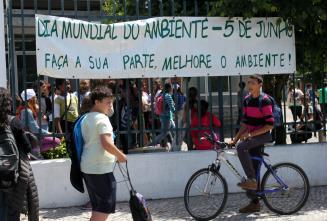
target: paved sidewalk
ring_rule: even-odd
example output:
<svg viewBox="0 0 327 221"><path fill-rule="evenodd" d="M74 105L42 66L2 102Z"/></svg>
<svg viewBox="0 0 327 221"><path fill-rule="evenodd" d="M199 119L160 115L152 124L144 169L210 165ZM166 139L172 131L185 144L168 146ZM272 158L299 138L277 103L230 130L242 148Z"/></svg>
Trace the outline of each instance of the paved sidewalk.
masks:
<svg viewBox="0 0 327 221"><path fill-rule="evenodd" d="M267 220L271 221L290 220L302 221L300 220L321 221L327 221L327 186L322 187L318 187L312 188L308 201L304 208L299 212L290 216L280 216L270 212L264 205L262 211L263 212L249 215L240 214L237 212L239 208L247 203L247 200L244 194L229 194L227 204L222 214L214 220ZM192 220L185 209L184 205L183 198L154 200L149 201L149 206L153 216L153 221L165 221L170 220L174 221L183 220ZM83 221L89 220L90 215L90 211L83 210L79 207L72 207L68 208L48 209L41 209L40 214L41 220L48 221ZM110 221L132 221L129 208L127 203L119 203L117 206L116 213L109 218ZM22 217L22 221L27 221L27 217Z"/></svg>

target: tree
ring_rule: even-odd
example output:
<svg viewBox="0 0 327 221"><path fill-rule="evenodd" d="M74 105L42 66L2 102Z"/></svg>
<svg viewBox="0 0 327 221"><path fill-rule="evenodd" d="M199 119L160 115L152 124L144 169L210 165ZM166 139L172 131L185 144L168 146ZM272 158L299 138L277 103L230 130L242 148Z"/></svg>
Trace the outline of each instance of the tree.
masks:
<svg viewBox="0 0 327 221"><path fill-rule="evenodd" d="M103 5L103 9L106 15L121 20L134 20L138 17L171 16L206 16L239 17L249 18L252 17L280 17L294 25L296 40L296 47L297 69L298 73L310 73L316 80L321 79L323 74L327 73L327 5L325 0L290 0L286 1L282 0L210 0L206 1L164 0L106 0Z"/></svg>
<svg viewBox="0 0 327 221"><path fill-rule="evenodd" d="M291 0L288 1L278 0L219 0L217 1L212 1L212 8L210 11L210 16L247 17L280 17L294 25L295 30L296 44L297 72L302 74L305 73L310 73L314 79L321 80L323 76L327 71L327 3L323 0L305 0L301 1Z"/></svg>
<svg viewBox="0 0 327 221"><path fill-rule="evenodd" d="M106 0L106 4L104 5L104 9L108 15L115 15L126 16L130 14L140 16L158 16L162 15L167 16L171 15L178 16L195 16L193 15L204 16L241 17L247 18L256 17L279 17L294 25L296 50L296 63L297 75L305 75L307 80L315 82L319 85L322 84L321 80L326 76L327 70L327 5L325 0L304 0L300 1L296 0L212 0L205 1L167 0L136 0L132 1L124 0ZM274 95L277 102L281 102L283 87L288 79L288 75L277 75L275 76L264 76L265 80L264 89L269 94ZM278 139L280 143L285 143L285 130L278 130L281 134L276 136L282 139Z"/></svg>
<svg viewBox="0 0 327 221"><path fill-rule="evenodd" d="M326 74L327 70L327 3L323 0L305 0L301 1L291 0L287 1L279 0L219 0L211 1L212 7L209 15L214 16L243 17L247 18L254 17L280 17L294 25L296 41L296 63L298 75L306 75L306 78L319 84ZM287 76L279 76L273 77L269 76L265 76L264 90L269 93L275 95L277 102L281 101L282 86L287 82ZM278 130L276 134L278 143L284 143L286 138L285 134L285 130Z"/></svg>

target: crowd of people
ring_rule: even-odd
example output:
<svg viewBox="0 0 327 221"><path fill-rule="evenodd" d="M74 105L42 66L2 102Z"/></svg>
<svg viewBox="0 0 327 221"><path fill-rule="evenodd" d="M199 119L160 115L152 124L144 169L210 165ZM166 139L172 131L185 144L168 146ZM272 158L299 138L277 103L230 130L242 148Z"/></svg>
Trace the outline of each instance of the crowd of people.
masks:
<svg viewBox="0 0 327 221"><path fill-rule="evenodd" d="M170 79L163 81L158 78L153 80L143 79L140 86L136 80L80 80L78 89L73 93L70 80L56 79L54 88L46 81L40 80L36 87L26 88L16 99L16 118L24 124L25 129L36 135L40 141L33 147L32 152L36 158L42 158L41 153L59 145L63 137L69 137L74 121L83 113L87 112L90 108L87 102L91 90L98 86L105 86L110 89L116 98L113 106L115 111L110 118L116 136L115 141L118 147L126 153L131 149L138 147L149 146L156 148L162 148L169 151L180 151L183 141L187 143L188 149L211 149L211 145L200 139L201 133L216 130L220 127L220 120L213 114L208 112L209 103L204 100L199 100L198 90L194 87L188 88L188 100L183 92L180 80Z"/></svg>
<svg viewBox="0 0 327 221"><path fill-rule="evenodd" d="M114 113L110 118L116 137L115 142L126 154L130 149L147 146L161 147L169 151L179 151L184 141L189 149L210 149L211 145L199 139L204 132L214 131L218 135L218 129L221 125L220 120L212 113L208 112L210 104L204 100L199 100L199 92L194 86L188 89L186 95L183 94L180 79L168 79L164 82L159 78L151 80L145 78L138 82L134 80L80 80L78 89L73 93L70 80L56 79L54 90L47 81L40 81L37 87L23 90L20 97L17 96L16 109L16 117L24 124L26 129L37 136L39 141L32 151L35 156L41 158L40 152L44 152L59 145L61 141L61 137L65 135L69 136L73 123L84 110L82 106L83 100L88 97L92 89L99 85L108 87L116 97L114 104ZM293 116L293 121L308 122L321 120L321 116L327 109L327 85L315 92L310 83L305 85L305 95L298 87L290 86L287 98L287 103ZM244 82L239 82L240 90L238 94L238 115L237 126L241 122L243 110L242 101L248 93ZM313 131L321 129L318 122L308 127L307 124L297 124L296 128L291 125L288 130L309 130ZM292 134L292 141L297 142Z"/></svg>
<svg viewBox="0 0 327 221"><path fill-rule="evenodd" d="M22 91L20 95L16 97L16 113L13 114L13 106L10 94L6 89L0 87L0 104L4 110L0 115L0 124L1 136L13 136L19 153L18 176L14 179L15 184L6 191L0 191L0 219L19 220L20 213L24 212L29 214L29 220L38 220L38 195L32 169L29 163L30 157L58 146L62 140L61 137L68 137L74 131L72 126L77 119L81 120L81 132L83 140L83 150L80 161L80 167L89 195L92 208L92 215L91 220L105 220L109 214L115 212L116 192L116 182L113 173L113 168L116 161L124 163L127 159L123 151L139 142L136 135L141 136L146 145L152 145L156 148L162 147L173 152L179 150L182 142L186 142L189 149L205 150L212 149L212 143L207 140L201 139L205 133L212 133L216 139L220 139L217 131L221 126L221 122L218 117L209 111L210 104L205 100L199 100L199 93L196 87L190 87L187 92L187 97L183 94L180 82L169 80L163 82L159 79L155 79L151 87L148 81L142 81L142 86L138 87L137 83L131 80L109 81L98 81L80 80L80 87L76 92L72 92L70 82L62 79L58 79L55 86L55 90L51 90L50 85L47 81L40 81L37 88L29 88ZM272 139L270 132L273 128L275 120L273 102L269 96L262 91L263 79L258 75L253 75L248 78L246 91L244 84L240 83L241 114L240 125L236 134L228 144L235 145L247 179L237 185L251 193L257 186L256 174L257 172L250 157L254 152L261 152L260 146ZM304 94L298 87L290 87L287 102L293 115L294 122L299 121L294 127L298 131L316 131L321 129L327 101L327 84L316 92L313 91L312 86L308 84ZM259 198L251 197L250 204L240 209L240 213L255 212L260 210ZM8 187L8 181L3 176L0 181L0 188ZM299 133L294 138L291 133L291 138L294 143L299 142ZM140 134L140 126L144 132Z"/></svg>
<svg viewBox="0 0 327 221"><path fill-rule="evenodd" d="M319 130L323 128L323 123L326 116L327 94L327 83L324 84L324 87L315 91L310 83L305 85L304 92L298 87L293 85L290 85L286 103L291 111L293 119L293 124L289 125L290 136L292 143L300 143L306 141L312 137L312 133Z"/></svg>

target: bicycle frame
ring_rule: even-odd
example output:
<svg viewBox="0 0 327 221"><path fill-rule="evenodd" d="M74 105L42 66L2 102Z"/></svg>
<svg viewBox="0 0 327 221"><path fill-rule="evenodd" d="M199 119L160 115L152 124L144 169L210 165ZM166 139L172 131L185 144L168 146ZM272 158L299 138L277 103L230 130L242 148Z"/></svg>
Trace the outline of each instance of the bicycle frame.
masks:
<svg viewBox="0 0 327 221"><path fill-rule="evenodd" d="M258 171L256 171L257 184L256 188L247 191L248 198L262 200L271 211L281 215L287 215L292 214L300 210L305 204L309 196L310 186L308 178L302 168L295 164L287 162L279 163L275 165L271 164L265 153L250 157L254 160ZM214 150L217 155L212 164L195 172L190 178L187 183L184 192L184 200L185 206L190 215L196 219L201 220L207 220L216 218L222 211L226 205L228 190L228 184L224 176L219 172L221 164L225 164L230 172L241 182L244 178L229 160L228 155L238 156L237 150L228 148L229 144L224 142L220 142L217 138L208 134L204 134L207 139L214 145ZM302 180L301 183L296 181L293 183L299 183L294 186L295 192L291 191L293 182L293 174L289 174L289 169L295 172L295 175L299 175ZM282 179L287 180L288 176L291 178L289 182L290 188ZM261 173L262 165L266 168L264 174L261 180L262 171ZM288 207L290 202L286 199L290 199L294 206ZM280 203L286 203L285 206L280 207ZM200 201L195 197L202 196ZM296 199L290 198L294 195ZM279 193L276 197L274 193ZM283 172L286 167L286 173ZM219 200L216 204L216 199ZM265 145L271 145L269 143ZM303 186L301 186L303 180ZM301 191L304 193L299 193Z"/></svg>
<svg viewBox="0 0 327 221"><path fill-rule="evenodd" d="M277 176L276 171L274 171L271 165L267 163L264 159L264 157L258 157L253 156L251 159L259 161L258 171L256 175L256 177L259 183L258 185L259 189L256 193L256 195L261 196L270 193L277 192L283 190L287 190L288 186ZM234 176L241 182L246 179L244 178L234 166L227 158L226 160L225 154L234 155L232 156L237 156L237 154L236 149L232 149L228 150L224 149L218 149L216 145L215 146L215 150L217 154L217 155L216 159L212 165L218 172L222 163L224 163ZM272 189L266 190L260 190L261 171L261 167L263 163L266 169L270 171L277 182L280 186Z"/></svg>

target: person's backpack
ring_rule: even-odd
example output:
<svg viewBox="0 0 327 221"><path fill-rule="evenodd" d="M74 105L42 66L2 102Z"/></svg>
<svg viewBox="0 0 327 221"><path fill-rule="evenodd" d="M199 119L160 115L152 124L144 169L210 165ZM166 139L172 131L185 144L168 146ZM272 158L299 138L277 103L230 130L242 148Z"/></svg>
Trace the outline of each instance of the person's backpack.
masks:
<svg viewBox="0 0 327 221"><path fill-rule="evenodd" d="M291 132L290 135L291 140L292 144L300 143L309 141L307 140L311 138L312 138L312 131L313 131L310 125L304 125L301 127L296 131Z"/></svg>
<svg viewBox="0 0 327 221"><path fill-rule="evenodd" d="M164 94L162 93L156 98L155 113L156 115L160 115L163 111L164 101Z"/></svg>
<svg viewBox="0 0 327 221"><path fill-rule="evenodd" d="M83 178L80 166L81 157L83 150L84 141L82 136L81 125L85 116L86 115L83 115L77 119L73 124L72 126L73 132L70 136L69 141L67 141L67 148L69 156L71 160L70 180L73 187L77 190L82 193L84 193Z"/></svg>
<svg viewBox="0 0 327 221"><path fill-rule="evenodd" d="M145 198L139 193L134 190L131 190L130 193L130 198L129 202L130 208L132 215L133 221L152 221L152 218L149 210L147 206Z"/></svg>
<svg viewBox="0 0 327 221"><path fill-rule="evenodd" d="M134 188L131 181L127 164L127 160L126 163L126 172L123 172L123 168L122 170L120 163L118 166L123 176L128 182L130 186L130 197L129 204L133 220L134 221L152 221L152 217L150 213L150 211L147 205L146 200L143 195L137 192Z"/></svg>
<svg viewBox="0 0 327 221"><path fill-rule="evenodd" d="M9 126L8 126L0 130L0 189L6 189L14 187L17 182L19 175L19 153L15 139L13 134Z"/></svg>
<svg viewBox="0 0 327 221"><path fill-rule="evenodd" d="M282 126L282 111L273 97L267 94L262 93L259 97L259 108L262 113L262 102L264 95L268 95L267 96L270 100L272 103L272 109L274 121L274 128Z"/></svg>

